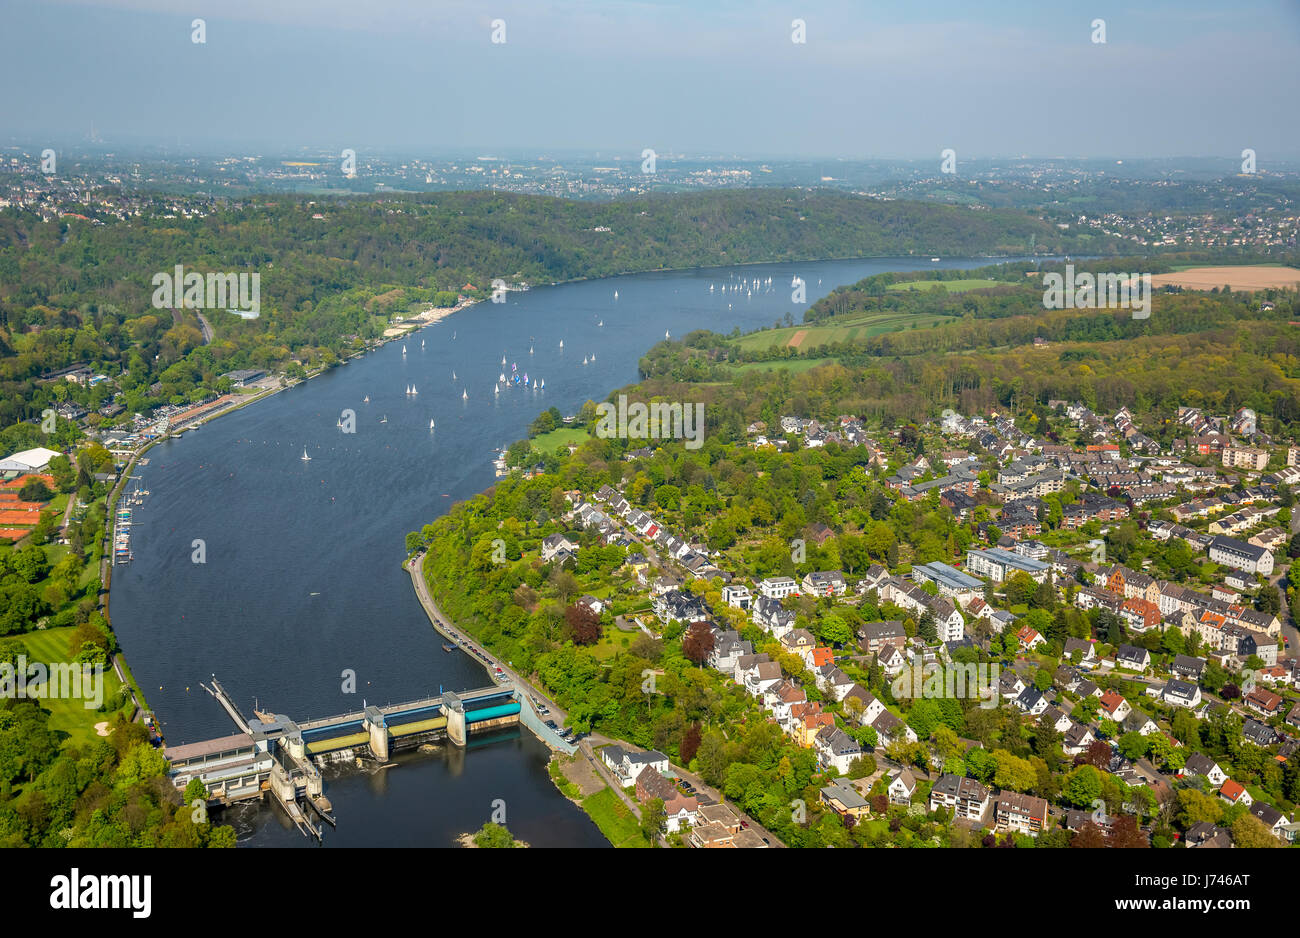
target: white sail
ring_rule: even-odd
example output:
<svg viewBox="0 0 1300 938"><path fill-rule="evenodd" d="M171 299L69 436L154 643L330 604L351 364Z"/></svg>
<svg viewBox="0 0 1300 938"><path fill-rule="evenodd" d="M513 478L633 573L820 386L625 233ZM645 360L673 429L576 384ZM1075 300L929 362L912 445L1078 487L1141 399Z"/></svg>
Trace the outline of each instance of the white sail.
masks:
<svg viewBox="0 0 1300 938"><path fill-rule="evenodd" d="M435 428L435 422L432 418L430 421L429 428L431 430Z"/></svg>
<svg viewBox="0 0 1300 938"><path fill-rule="evenodd" d="M463 391L462 396L463 401L468 399L467 391Z"/></svg>

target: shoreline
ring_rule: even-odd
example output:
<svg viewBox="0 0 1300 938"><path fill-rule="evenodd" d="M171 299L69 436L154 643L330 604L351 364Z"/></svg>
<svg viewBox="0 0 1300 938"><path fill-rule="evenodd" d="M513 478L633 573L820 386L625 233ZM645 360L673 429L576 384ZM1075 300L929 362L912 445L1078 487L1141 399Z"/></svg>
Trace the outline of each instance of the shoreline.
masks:
<svg viewBox="0 0 1300 938"><path fill-rule="evenodd" d="M151 449L162 443L179 438L201 426L303 384L333 369L370 353L395 340L437 323L480 302L476 299L451 307L431 307L416 316L428 316L400 336L384 338L329 367L310 372L303 378L285 382L275 387L265 388L199 418L146 443L129 457L114 487L106 496L106 517L110 522L133 469ZM112 523L106 523L105 535L106 547L100 579L101 587L97 602L119 649L111 657L110 662L120 679L130 688L137 711L133 719L138 721L144 712L154 713L127 662L125 650L113 626L111 610L111 586L113 574Z"/></svg>
<svg viewBox="0 0 1300 938"><path fill-rule="evenodd" d="M148 451L160 443L180 437L186 432L300 385L381 348L385 345L437 324L484 301L480 299L470 299L450 307L429 306L406 323L411 326L392 336L382 336L366 347L338 360L335 364L308 373L302 378L283 382L277 387L267 388L207 415L202 416L179 432L173 431L148 442L131 456L106 504L106 517L111 519L131 471ZM903 261L914 255L865 255L861 256L757 261L719 265L627 271L595 277L583 277L534 286L529 289L619 278L643 274L719 270L726 268L798 263L832 263L896 258ZM137 707L137 719L146 711L154 713L127 664L125 650L111 624L111 587L112 573L111 528L106 528L106 537L109 541L105 564L107 576L101 576L102 590L100 605L119 650L113 657L114 668L125 672L119 675L131 688ZM438 633L459 644L460 638L447 631L453 627L442 617L441 611L434 603L432 612L426 606L426 612ZM423 573L417 567L412 573L419 599ZM968 255L974 259L995 259L1023 256L1022 255ZM530 682L522 681L535 694L541 694ZM487 664L481 661L489 677L493 673ZM548 706L555 710L554 703L548 700Z"/></svg>

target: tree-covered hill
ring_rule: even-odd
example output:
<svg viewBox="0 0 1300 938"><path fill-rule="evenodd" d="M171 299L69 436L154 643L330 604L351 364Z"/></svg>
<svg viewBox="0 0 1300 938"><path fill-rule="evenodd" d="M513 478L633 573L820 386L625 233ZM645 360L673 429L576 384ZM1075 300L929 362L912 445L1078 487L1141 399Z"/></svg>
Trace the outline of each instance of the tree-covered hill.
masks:
<svg viewBox="0 0 1300 938"><path fill-rule="evenodd" d="M0 211L0 426L33 417L49 404L35 379L43 373L84 361L122 381L129 412L215 388L218 375L236 368L326 365L381 332L389 314L425 304L451 305L458 295L487 296L492 280L550 282L664 268L877 255L960 255L1083 250L1102 254L1116 245L1082 240L1025 213L881 201L828 191L744 190L647 197L602 204L487 192L326 200L271 196L232 205L197 199L191 216L146 215L123 221L111 216L45 221L32 212ZM187 272L260 273L261 315L256 319L210 315L215 340L204 347L201 325L192 313L154 309L152 277L178 266Z"/></svg>

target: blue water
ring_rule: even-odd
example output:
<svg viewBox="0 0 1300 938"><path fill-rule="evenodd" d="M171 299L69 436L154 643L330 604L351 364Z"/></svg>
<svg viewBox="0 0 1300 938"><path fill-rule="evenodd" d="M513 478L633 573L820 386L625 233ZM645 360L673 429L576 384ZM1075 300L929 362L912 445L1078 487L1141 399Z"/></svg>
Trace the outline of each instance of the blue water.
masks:
<svg viewBox="0 0 1300 938"><path fill-rule="evenodd" d="M888 258L648 273L509 293L503 303L482 302L357 360L153 448L138 472L150 494L132 518L133 563L114 568L111 617L128 662L173 745L235 732L229 717L198 685L214 673L246 713L253 705L304 720L358 709L362 702L394 702L490 684L481 664L459 652L444 653L403 569L404 537L492 483L494 450L523 437L538 412L555 405L565 415L637 379L637 361L667 331L675 338L702 326L721 332L770 326L790 311L797 323L807 307L791 304L791 277L802 277L810 304L839 286L884 271L983 266L987 259ZM510 829L535 846L604 844L596 826L557 792L545 772L547 748L526 733L463 753L405 754L381 778L348 771L326 781L340 823L326 843L357 845L450 845L456 833L481 827L495 798L506 800ZM274 809L259 805L228 812L239 821L242 844L307 844ZM492 392L499 374L512 375L512 363L547 388ZM751 294L719 291L741 279L763 281ZM346 435L336 425L346 408L356 413L356 433ZM356 694L342 693L345 668L356 672ZM195 539L204 541L206 563L192 563Z"/></svg>

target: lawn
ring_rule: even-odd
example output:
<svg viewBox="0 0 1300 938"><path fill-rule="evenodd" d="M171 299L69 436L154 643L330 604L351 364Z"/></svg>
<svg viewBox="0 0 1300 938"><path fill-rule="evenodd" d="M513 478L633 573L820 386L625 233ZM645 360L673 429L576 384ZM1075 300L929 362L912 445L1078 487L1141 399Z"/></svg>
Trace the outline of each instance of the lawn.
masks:
<svg viewBox="0 0 1300 938"><path fill-rule="evenodd" d="M602 638L588 649L599 661L608 661L621 651L625 651L634 635L620 630L615 626L611 624L603 627Z"/></svg>
<svg viewBox="0 0 1300 938"><path fill-rule="evenodd" d="M942 287L949 293L963 292L971 290L1012 285L1004 281L998 281L987 279L959 279L957 280L925 280L901 282L892 284L886 288L890 291L904 291L929 290L936 286Z"/></svg>
<svg viewBox="0 0 1300 938"><path fill-rule="evenodd" d="M93 726L99 722L112 721L114 714L86 708L84 699L47 699L43 697L39 699L41 707L51 712L49 724L52 729L66 735L64 744L83 744L98 738ZM68 644L74 629L66 627L35 631L15 636L26 646L28 663L39 662L47 665L71 661ZM122 685L111 667L105 667L102 679L102 702L108 702Z"/></svg>
<svg viewBox="0 0 1300 938"><path fill-rule="evenodd" d="M580 803L584 811L589 815L609 841L616 847L639 848L646 848L650 846L641 834L639 821L611 788L605 787L599 792L583 799Z"/></svg>
<svg viewBox="0 0 1300 938"><path fill-rule="evenodd" d="M589 434L586 428L578 428L562 427L533 438L530 442L534 450L541 453L550 453L567 446L572 443L579 445L589 438Z"/></svg>

